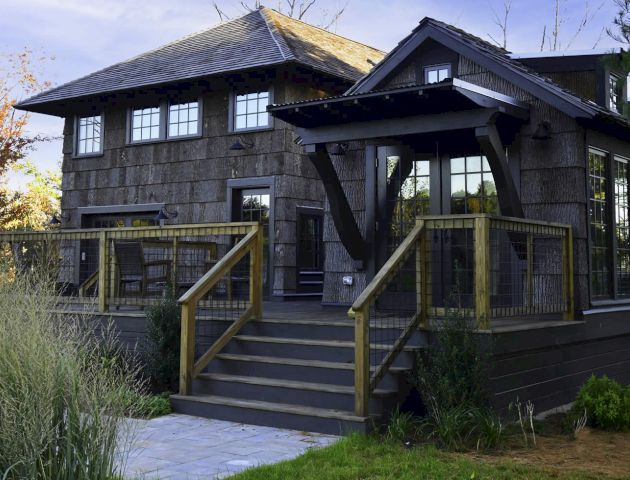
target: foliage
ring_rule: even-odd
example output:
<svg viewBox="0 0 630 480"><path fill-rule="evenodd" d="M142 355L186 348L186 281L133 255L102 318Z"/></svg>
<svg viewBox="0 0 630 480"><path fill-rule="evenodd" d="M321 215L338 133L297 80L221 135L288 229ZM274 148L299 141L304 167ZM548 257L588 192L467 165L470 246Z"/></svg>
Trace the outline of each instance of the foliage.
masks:
<svg viewBox="0 0 630 480"><path fill-rule="evenodd" d="M520 465L509 460L504 462L494 463L464 456L443 452L430 445L424 445L408 448L396 442L384 441L381 438L354 434L340 440L328 447L320 449L310 449L304 455L289 461L250 469L231 478L235 480L283 480L287 479L316 480L326 479L345 480L367 479L374 480L417 480L422 479L443 480L452 479L541 480L600 480L608 478L601 474L593 475L567 470L557 470L549 471L542 468L529 465Z"/></svg>
<svg viewBox="0 0 630 480"><path fill-rule="evenodd" d="M591 426L608 430L619 430L626 431L630 429L630 387L624 386L605 376L599 377L592 375L588 381L583 385L578 394L571 411L572 417L576 419L585 414Z"/></svg>
<svg viewBox="0 0 630 480"><path fill-rule="evenodd" d="M152 389L156 392L172 392L177 391L178 386L180 351L180 308L175 297L175 293L172 288L167 288L165 296L155 305L149 308L146 314L147 320L147 334L145 348L145 358L146 370L149 376Z"/></svg>
<svg viewBox="0 0 630 480"><path fill-rule="evenodd" d="M129 425L122 422L122 415L134 409L126 400L128 391L139 388L133 368L122 361L112 362L102 356L101 342L109 343L110 358L123 359L115 340L104 338L112 330L104 329L98 333L86 319L55 312L62 299L55 298L50 275L37 276L31 273L20 273L13 276L3 275L0 279L0 443L0 479L4 475L6 479L75 480L112 478L116 473L118 461L123 461L129 448L133 433Z"/></svg>
<svg viewBox="0 0 630 480"><path fill-rule="evenodd" d="M401 442L409 441L417 435L420 424L419 420L410 412L401 412L399 408L396 408L391 414L385 434L386 439Z"/></svg>
<svg viewBox="0 0 630 480"><path fill-rule="evenodd" d="M127 407L128 415L148 419L154 418L170 414L172 411L169 395L167 393L156 395L145 394L131 389L124 393Z"/></svg>

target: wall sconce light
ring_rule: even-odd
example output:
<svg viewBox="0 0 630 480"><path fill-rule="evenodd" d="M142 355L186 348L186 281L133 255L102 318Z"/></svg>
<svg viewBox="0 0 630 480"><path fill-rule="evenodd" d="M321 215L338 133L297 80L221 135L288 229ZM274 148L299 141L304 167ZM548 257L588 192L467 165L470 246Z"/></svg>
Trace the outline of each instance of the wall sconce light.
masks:
<svg viewBox="0 0 630 480"><path fill-rule="evenodd" d="M64 221L68 221L70 218L70 214L62 215L64 214L58 213L60 214L54 214L48 222L49 227L50 226L54 226L61 225L63 220Z"/></svg>
<svg viewBox="0 0 630 480"><path fill-rule="evenodd" d="M245 141L242 137L238 137L238 139L230 146L229 150L234 151L239 151L251 148L254 146L254 142L249 142Z"/></svg>
<svg viewBox="0 0 630 480"><path fill-rule="evenodd" d="M349 147L347 143L335 143L331 148L329 152L330 155L337 156L345 156Z"/></svg>
<svg viewBox="0 0 630 480"><path fill-rule="evenodd" d="M549 121L544 121L539 123L537 127L532 136L533 139L538 140L547 140L551 138L551 125Z"/></svg>
<svg viewBox="0 0 630 480"><path fill-rule="evenodd" d="M178 215L178 211L168 212L165 207L162 207L158 213L154 218L155 221L169 220L177 217Z"/></svg>

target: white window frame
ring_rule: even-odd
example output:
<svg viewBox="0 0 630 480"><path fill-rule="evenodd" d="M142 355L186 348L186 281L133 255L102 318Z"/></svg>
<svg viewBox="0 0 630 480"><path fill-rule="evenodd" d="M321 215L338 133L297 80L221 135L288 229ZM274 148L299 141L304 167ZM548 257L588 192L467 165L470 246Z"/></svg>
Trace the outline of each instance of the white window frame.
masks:
<svg viewBox="0 0 630 480"><path fill-rule="evenodd" d="M267 112L268 124L263 126L236 128L237 118L237 100L239 96L250 94L260 94L266 92L268 93L268 105L272 105L274 97L273 88L269 87L270 88L253 88L245 90L236 90L231 92L229 107L229 130L233 133L239 133L266 130L270 130L274 128L274 117Z"/></svg>
<svg viewBox="0 0 630 480"><path fill-rule="evenodd" d="M425 66L423 70L424 74L424 84L430 84L428 78L430 72L438 71L438 82L431 82L431 84L438 83L446 78L452 78L452 70L450 62L444 64L440 64ZM447 75L444 79L440 80L439 77L439 71L447 69Z"/></svg>
<svg viewBox="0 0 630 480"><path fill-rule="evenodd" d="M91 157L103 155L104 141L104 112L87 115L77 115L74 119L74 131L73 154L74 157ZM100 117L100 133L99 150L96 151L80 153L79 150L80 141L81 141L80 135L81 119L95 118L96 117Z"/></svg>
<svg viewBox="0 0 630 480"><path fill-rule="evenodd" d="M623 93L624 89L619 87L621 87L622 77L612 72L609 72L608 81L608 109L614 112L620 113L620 105L623 99ZM615 102L613 104L613 97L615 98Z"/></svg>

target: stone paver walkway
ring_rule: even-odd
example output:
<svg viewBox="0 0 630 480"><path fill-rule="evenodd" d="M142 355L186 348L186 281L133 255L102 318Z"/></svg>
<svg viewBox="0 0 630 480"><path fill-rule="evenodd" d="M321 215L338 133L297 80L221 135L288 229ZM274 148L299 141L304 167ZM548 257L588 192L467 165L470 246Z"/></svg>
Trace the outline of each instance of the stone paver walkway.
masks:
<svg viewBox="0 0 630 480"><path fill-rule="evenodd" d="M134 446L126 462L124 476L128 479L159 479L206 480L223 478L258 465L274 463L294 458L309 449L329 445L339 437L266 427L247 425L182 415L173 414L150 420L134 420Z"/></svg>

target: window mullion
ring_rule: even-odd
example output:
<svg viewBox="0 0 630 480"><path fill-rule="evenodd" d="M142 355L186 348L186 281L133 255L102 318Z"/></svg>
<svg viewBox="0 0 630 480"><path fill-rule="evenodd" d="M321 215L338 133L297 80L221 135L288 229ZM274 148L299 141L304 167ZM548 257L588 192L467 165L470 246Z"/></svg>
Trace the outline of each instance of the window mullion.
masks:
<svg viewBox="0 0 630 480"><path fill-rule="evenodd" d="M609 200L607 203L607 216L609 225L608 246L612 255L608 255L609 269L609 277L611 281L611 292L612 298L618 298L617 269L617 225L615 211L616 213L616 200L615 196L616 192L615 161L613 153L609 153L607 157L607 170L606 174L607 182L607 196Z"/></svg>

